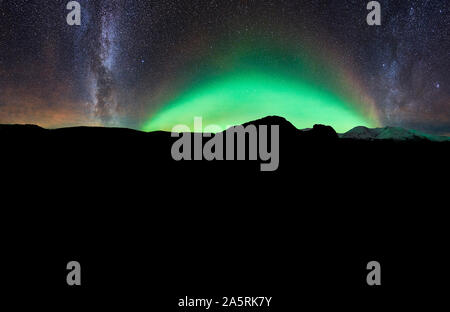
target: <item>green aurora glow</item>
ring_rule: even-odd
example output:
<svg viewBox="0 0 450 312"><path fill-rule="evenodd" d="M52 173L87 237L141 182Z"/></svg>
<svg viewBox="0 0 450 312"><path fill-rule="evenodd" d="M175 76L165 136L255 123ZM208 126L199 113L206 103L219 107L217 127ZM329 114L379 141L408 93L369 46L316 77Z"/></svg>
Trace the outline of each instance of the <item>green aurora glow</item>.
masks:
<svg viewBox="0 0 450 312"><path fill-rule="evenodd" d="M200 59L195 61L203 66L183 82L184 87L160 107L143 126L144 131L171 130L176 125L187 125L193 131L194 117L203 117L203 127L210 125L218 125L224 130L229 126L240 124L270 115L283 116L299 129L311 127L315 124L332 125L337 132L344 132L356 126L374 127L377 123L363 113L360 108L362 104L353 102L342 95L341 83L330 67L324 62L317 61L303 53L264 49L258 47L251 49L243 49L220 59L208 60Z"/></svg>

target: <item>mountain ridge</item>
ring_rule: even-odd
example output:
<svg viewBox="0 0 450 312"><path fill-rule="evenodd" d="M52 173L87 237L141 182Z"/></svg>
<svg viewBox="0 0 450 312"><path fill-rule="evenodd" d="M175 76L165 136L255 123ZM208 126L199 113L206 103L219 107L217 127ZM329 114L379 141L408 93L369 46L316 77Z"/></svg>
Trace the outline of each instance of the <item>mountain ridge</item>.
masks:
<svg viewBox="0 0 450 312"><path fill-rule="evenodd" d="M284 131L295 132L301 136L315 138L317 135L323 138L327 137L335 139L348 139L368 141L381 140L408 141L422 141L445 142L450 142L450 137L445 136L431 135L415 130L389 126L374 128L370 128L363 126L357 126L344 133L337 133L332 126L317 124L312 128L298 129L293 124L283 117L277 116L266 116L266 117L243 123L242 126L255 125L279 125ZM146 132L129 128L113 127L96 127L84 126L66 127L53 129L49 129L33 124L0 124L0 135L12 133L21 135L32 134L38 134L48 131L55 132L67 132L92 130L97 131L126 131L143 134L152 133L160 133L165 131Z"/></svg>
<svg viewBox="0 0 450 312"><path fill-rule="evenodd" d="M362 126L358 126L346 132L338 135L341 138L346 139L369 140L369 141L376 140L393 140L398 141L425 140L437 142L443 142L450 141L450 137L433 135L426 134L416 130L402 128L400 127L391 127L391 126L375 128L369 128Z"/></svg>

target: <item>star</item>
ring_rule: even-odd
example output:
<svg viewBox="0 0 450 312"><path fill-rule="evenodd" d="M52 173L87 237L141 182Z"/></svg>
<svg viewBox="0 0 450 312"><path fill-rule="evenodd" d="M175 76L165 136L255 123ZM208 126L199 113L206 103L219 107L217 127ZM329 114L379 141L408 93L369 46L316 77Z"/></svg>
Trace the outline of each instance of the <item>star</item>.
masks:
<svg viewBox="0 0 450 312"><path fill-rule="evenodd" d="M120 126L139 129L165 111L184 114L182 105L171 106L172 100L190 98L194 105L199 99L189 97L201 89L218 85L214 81L228 81L236 92L247 87L243 83L254 72L278 81L294 81L291 89L316 87L321 99L324 92L342 99L356 115L380 126L397 126L438 133L450 133L450 75L448 75L450 43L448 32L450 20L446 1L385 1L390 5L382 5L382 27L364 27L368 13L360 1L323 1L296 0L268 1L206 1L78 0L82 9L82 25L73 28L66 23L68 0L39 2L22 0L0 2L0 123L30 123L53 127L94 124ZM279 103L246 107L246 99L238 97L232 109L224 109L220 100L228 91L215 89L218 97L205 92L201 101L206 113L219 118L230 118L231 123L238 122L243 114L278 113ZM286 114L297 114L301 104L293 102ZM329 118L330 125L338 121L336 115ZM279 89L256 80L270 90ZM295 78L301 78L301 84L295 83Z"/></svg>

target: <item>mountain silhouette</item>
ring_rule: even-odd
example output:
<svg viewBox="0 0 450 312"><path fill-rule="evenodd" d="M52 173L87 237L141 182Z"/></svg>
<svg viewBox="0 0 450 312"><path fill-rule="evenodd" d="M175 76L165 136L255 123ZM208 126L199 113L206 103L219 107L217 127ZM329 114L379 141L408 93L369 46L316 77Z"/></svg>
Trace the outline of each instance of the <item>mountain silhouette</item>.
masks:
<svg viewBox="0 0 450 312"><path fill-rule="evenodd" d="M88 171L102 173L108 176L114 171L124 173L129 169L152 177L165 179L172 174L178 176L183 172L209 176L219 172L232 178L233 174L244 173L249 174L252 180L254 174L259 175L259 165L264 161L249 160L249 141L245 139L247 161L208 161L204 159L200 161L173 160L172 149L173 145L179 138L171 136L171 133L160 131L149 133L123 128L83 127L52 129L46 129L33 125L0 125L0 138L2 146L2 158L18 171L39 170L29 164L40 164L60 178L64 178L61 172L55 169L58 165L75 174ZM336 175L351 177L353 173L359 179L363 178L360 174L379 176L382 172L388 178L393 171L403 170L412 172L423 170L431 164L441 167L446 162L450 143L443 138L424 135L414 131L390 127L373 129L357 127L339 136L331 126L315 125L310 129L299 130L283 117L269 116L264 118L243 124L243 126L254 125L258 132L261 125L279 126L279 168L272 174L289 176L301 173L302 177L313 179L326 176L328 180L336 179ZM191 139L192 156L194 154L194 135ZM204 144L216 136L202 138ZM229 146L224 144L224 156ZM238 146L235 140L234 147ZM269 141L268 152L271 146Z"/></svg>
<svg viewBox="0 0 450 312"><path fill-rule="evenodd" d="M261 171L261 165L266 160L174 160L170 151L177 139L167 132L147 133L130 129L77 127L50 130L34 126L0 125L0 147L2 206L5 220L12 226L11 235L23 238L15 246L48 264L45 270L64 270L66 266L51 265L54 257L83 253L82 261L98 258L99 265L90 276L94 279L102 263L107 260L126 267L136 277L149 267L140 255L146 254L169 265L174 276L184 276L187 284L206 268L209 276L221 274L221 280L238 272L242 276L254 271L251 279L263 282L267 275L267 262L261 263L269 255L283 259L283 265L273 274L289 276L299 263L292 256L307 249L310 263L317 263L316 249L330 254L322 259L325 266L337 255L374 254L395 253L400 246L414 252L422 240L429 246L434 240L423 239L422 224L430 221L436 231L447 227L426 219L445 207L449 173L450 142L435 142L428 140L392 140L372 139L372 130L359 128L349 134L361 133L364 139L338 136L331 126L316 125L311 129L298 130L283 117L267 117L248 124L279 126L279 165L275 171ZM218 272L211 259L222 259L227 265ZM318 271L302 271L314 280ZM170 250L176 250L177 257L163 257ZM240 270L235 272L237 265L226 268L230 263L238 263ZM433 232L433 239L446 236ZM23 268L27 267L31 258L26 257ZM212 138L203 138L206 145Z"/></svg>
<svg viewBox="0 0 450 312"><path fill-rule="evenodd" d="M366 140L370 141L375 140L393 140L397 141L420 140L427 140L437 142L441 142L450 141L450 137L430 135L414 130L397 127L369 128L362 126L355 127L347 132L339 134L330 126L317 124L312 128L298 129L291 123L283 117L275 116L268 116L263 118L245 123L241 126L253 125L257 127L263 125L269 126L276 125L280 127L280 131L285 135L295 135L302 139L325 140L335 140L339 138L345 139ZM159 131L148 133L141 132L137 130L122 128L88 127L75 127L55 129L49 130L36 125L0 124L0 135L1 139L6 140L19 137L28 138L44 135L56 136L61 135L75 136L92 135L96 136L100 135L117 135L121 136L125 135L136 136L164 136L163 131Z"/></svg>
<svg viewBox="0 0 450 312"><path fill-rule="evenodd" d="M450 137L428 135L415 130L411 130L398 127L393 127L375 128L371 129L363 126L359 126L354 128L347 132L340 135L341 138L349 139L368 140L394 140L398 141L407 140L426 140L438 142L450 141Z"/></svg>

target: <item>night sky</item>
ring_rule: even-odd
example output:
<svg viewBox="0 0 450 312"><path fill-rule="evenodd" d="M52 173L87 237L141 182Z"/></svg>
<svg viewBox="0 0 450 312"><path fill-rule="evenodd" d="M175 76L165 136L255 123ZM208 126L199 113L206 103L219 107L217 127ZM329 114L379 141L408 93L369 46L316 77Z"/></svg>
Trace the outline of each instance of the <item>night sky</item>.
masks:
<svg viewBox="0 0 450 312"><path fill-rule="evenodd" d="M52 128L79 125L95 125L127 127L144 130L169 130L177 123L191 125L195 116L203 116L204 124L233 125L269 115L282 115L299 128L311 127L315 123L330 124L341 133L355 126L399 126L436 134L450 134L450 21L448 0L381 0L382 26L368 26L366 22L368 0L222 0L170 0L81 0L81 26L69 26L66 21L68 0L0 0L0 123L30 123Z"/></svg>

